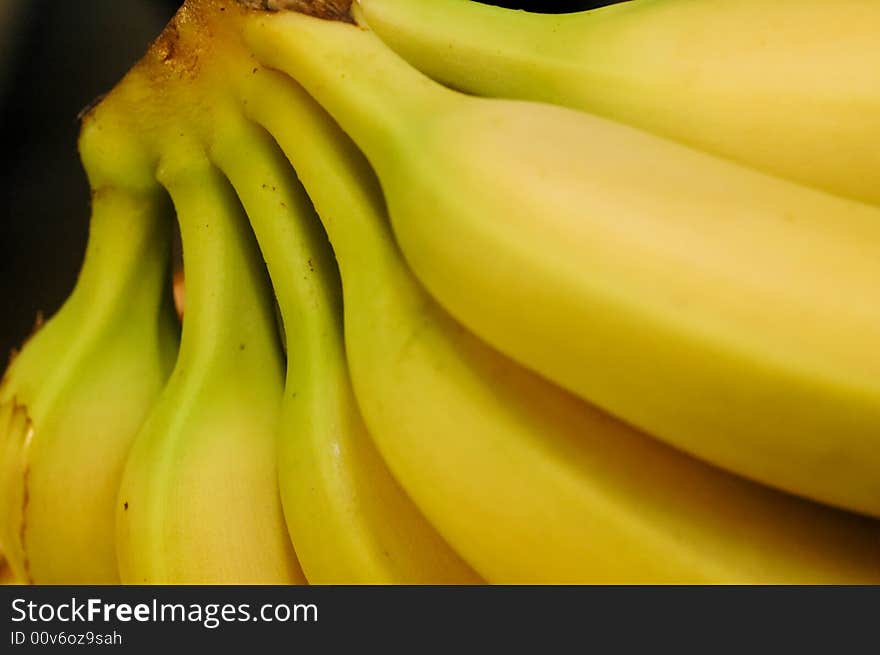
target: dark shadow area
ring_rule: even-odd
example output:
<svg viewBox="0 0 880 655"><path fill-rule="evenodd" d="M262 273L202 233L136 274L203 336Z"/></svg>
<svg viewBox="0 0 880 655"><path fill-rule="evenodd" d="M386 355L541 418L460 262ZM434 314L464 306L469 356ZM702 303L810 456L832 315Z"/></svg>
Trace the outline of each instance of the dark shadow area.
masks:
<svg viewBox="0 0 880 655"><path fill-rule="evenodd" d="M0 83L0 129L5 153L0 168L0 201L5 209L0 226L0 369L5 368L6 354L28 334L38 311L50 317L70 292L82 261L88 229L89 189L76 151L79 112L114 85L141 56L180 3L167 0L78 0L72 3L55 0L11 0L12 11L1 31L4 76Z"/></svg>

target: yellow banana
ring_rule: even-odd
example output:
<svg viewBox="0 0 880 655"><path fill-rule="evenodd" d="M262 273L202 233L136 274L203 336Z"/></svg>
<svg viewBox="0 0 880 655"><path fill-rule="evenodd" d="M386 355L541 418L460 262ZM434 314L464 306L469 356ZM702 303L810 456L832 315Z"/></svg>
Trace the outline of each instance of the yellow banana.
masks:
<svg viewBox="0 0 880 655"><path fill-rule="evenodd" d="M118 137L99 111L87 118L80 149L93 186L90 237L83 268L74 291L59 312L30 339L8 368L0 389L0 443L3 498L0 504L0 544L17 579L40 583L71 584L119 582L114 543L115 495L128 447L169 374L176 355L178 329L170 298L168 252L171 235L168 202L158 194L128 183L123 175L107 175L92 164L95 152L109 146L106 141ZM117 174L128 165L119 151Z"/></svg>
<svg viewBox="0 0 880 655"><path fill-rule="evenodd" d="M269 283L246 219L233 192L202 153L206 135L202 122L218 94L206 95L199 81L222 25L205 25L203 14L185 5L144 58L95 109L83 132L83 156L93 189L135 189L138 197L157 198L171 210L163 184L171 193L183 232L187 269L187 311L182 348L164 392L143 408L151 407L125 462L124 476L113 484L108 516L109 531L101 545L113 553L114 576L124 582L282 582L304 582L284 524L276 477L275 435L283 381L283 367ZM91 404L98 400L112 410L131 394L129 379L115 381L115 386L97 388L81 366L72 373L91 384ZM134 248L137 221L100 221L116 228L108 233L129 248L121 252L130 268L145 257ZM125 369L145 357L161 363L157 353L142 347L136 353L122 352L105 338L101 358ZM156 318L130 312L122 318L125 326L145 332L155 328ZM40 529L50 532L64 519L48 515L41 517ZM171 288L166 278L161 286L172 318ZM112 253L111 242L94 247L99 257ZM108 275L104 286L121 285L114 275ZM218 9L229 4L210 0L204 4ZM83 582L99 582L100 578L83 573ZM101 467L100 454L86 450ZM34 418L36 444L41 424ZM170 239L170 223L160 231ZM163 275L170 269L163 259ZM164 243L163 258L171 249Z"/></svg>
<svg viewBox="0 0 880 655"><path fill-rule="evenodd" d="M605 119L548 104L470 97L448 90L415 71L367 30L292 12L254 18L246 38L261 61L294 77L322 103L367 155L381 181L397 241L417 277L451 314L488 343L532 369L644 431L722 467L785 490L841 507L880 517L880 352L872 342L880 330L880 305L872 301L880 291L880 209L792 184Z"/></svg>
<svg viewBox="0 0 880 655"><path fill-rule="evenodd" d="M838 196L868 199L872 184L814 184L847 157L787 169L795 154L740 160L806 184L794 184L589 114L536 103L466 97L443 88L411 68L368 30L289 13L268 15L246 0L188 0L145 57L85 122L80 148L93 192L92 230L83 271L69 302L15 357L0 385L0 581L188 583L415 582L615 582L880 583L880 523L757 485L665 445L628 424L733 471L824 502L880 516L880 357L870 345L880 330L880 209ZM551 24L566 38L589 21L609 54L661 29L652 23L708 19L694 3L637 1L625 9L558 19L524 17L534 29L500 11L478 9L453 51L489 25L508 26L507 37L439 69L465 72L480 57L492 64L473 79L490 81ZM181 227L187 271L187 308L180 354L167 274L171 204ZM363 0L371 25L386 10L388 31L406 36L430 11L399 8L389 0ZM664 109L645 119L653 130L721 154L740 124L732 120L709 146L665 128L684 124ZM511 74L512 96L525 97L557 66L551 49L537 73ZM736 24L762 5L705 2ZM635 89L623 85L605 113L626 121ZM826 105L832 123L864 109L869 93L846 108ZM657 65L675 91L682 64L671 55ZM288 353L286 382L270 279L277 295ZM788 27L795 43L812 45L802 15ZM797 80L763 114L771 127ZM458 9L438 0L438 31ZM845 0L844 23L870 8ZM861 70L841 86L846 92L872 76ZM717 101L709 84L708 121Z"/></svg>
<svg viewBox="0 0 880 655"><path fill-rule="evenodd" d="M287 398L280 428L279 473L285 516L307 578L313 582L471 582L479 579L438 536L390 476L366 432L350 390L342 347L337 273L325 235L291 169L263 131L246 121L239 108L240 100L230 92L253 77L252 59L237 37L243 12L235 3L209 0L187 3L139 67L116 89L116 106L139 118L138 131L145 135L146 149L159 152L167 162L175 161L186 146L172 146L186 135L194 135L209 148L209 155L231 180L255 227L271 273L284 322L290 361ZM151 524L172 523L175 516L161 497L129 527L135 505L124 488L120 516L125 580L167 580L172 566L180 580L191 563L184 555L150 552L162 546L158 536L148 533ZM149 478L164 487L156 461L165 445L141 446L139 451L133 456L146 479L130 485L148 498ZM226 207L232 201L214 189L214 201L199 199L208 191L198 186L197 175L183 193L188 207L200 202ZM170 416L187 416L186 402L210 402L210 392L186 401L169 392L163 410ZM204 315L204 306L193 299L189 289L187 315ZM169 439L161 426L149 440ZM224 375L218 374L216 384L236 386ZM233 536L226 534L212 548L221 548ZM202 283L202 294L223 280ZM266 373L274 386L274 367L266 364ZM224 315L205 319L219 324L229 319ZM188 386L175 376L174 390ZM191 335L190 346L207 341ZM233 522L229 529L246 530L245 526ZM188 366L203 372L205 363ZM195 438L181 433L181 441ZM210 580L214 573L199 572ZM277 390L262 395L272 398Z"/></svg>
<svg viewBox="0 0 880 655"><path fill-rule="evenodd" d="M366 430L350 386L342 336L342 311L338 271L325 234L297 178L269 135L258 128L230 115L224 118L211 154L235 187L252 224L268 266L283 320L287 342L288 369L279 447L279 480L287 525L308 581L318 584L346 583L449 584L476 583L479 579L442 540L392 478ZM260 92L259 77L248 71L240 78L249 84L245 98Z"/></svg>
<svg viewBox="0 0 880 655"><path fill-rule="evenodd" d="M477 94L550 102L588 111L630 124L795 181L875 204L880 202L880 76L880 49L876 44L880 23L880 3L866 0L638 0L568 15L541 15L489 6L467 0L356 0L355 13L400 54L429 75L453 87Z"/></svg>
<svg viewBox="0 0 880 655"><path fill-rule="evenodd" d="M123 583L295 583L304 581L285 527L276 478L276 434L283 381L282 360L268 281L244 215L230 187L211 166L188 153L199 151L193 144L185 152L172 150L161 163L158 176L171 195L181 225L187 281L187 304L179 358L169 383L133 445L117 500L117 546Z"/></svg>
<svg viewBox="0 0 880 655"><path fill-rule="evenodd" d="M276 71L256 72L246 108L274 137L289 158L324 223L338 260L342 279L346 349L354 391L371 435L396 478L455 550L490 582L780 582L880 580L880 561L877 557L878 524L766 489L698 462L630 429L496 353L454 322L422 289L403 262L389 229L380 187L367 162L328 115L293 82ZM313 46L298 18L255 15L248 26L250 42L262 41L261 56L292 38Z"/></svg>

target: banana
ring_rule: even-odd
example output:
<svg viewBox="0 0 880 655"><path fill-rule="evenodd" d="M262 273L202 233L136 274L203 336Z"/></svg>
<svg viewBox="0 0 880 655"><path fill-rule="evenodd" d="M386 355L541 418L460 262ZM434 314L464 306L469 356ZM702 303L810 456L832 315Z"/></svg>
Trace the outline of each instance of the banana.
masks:
<svg viewBox="0 0 880 655"><path fill-rule="evenodd" d="M874 204L880 204L880 126L880 51L875 44L880 25L880 5L872 0L635 0L585 12L554 16L515 11L464 0L357 0L353 12L398 52L429 75L453 87L476 94L550 102L612 118L804 184Z"/></svg>
<svg viewBox="0 0 880 655"><path fill-rule="evenodd" d="M320 101L367 155L381 182L397 242L416 276L445 309L490 345L619 418L687 452L757 481L836 506L880 517L880 351L873 343L880 330L880 305L872 301L880 291L880 209L771 177L618 123L548 104L471 97L448 90L414 70L367 30L289 12L251 18L245 37L260 61L295 78Z"/></svg>
<svg viewBox="0 0 880 655"><path fill-rule="evenodd" d="M717 470L634 431L491 350L453 320L422 289L405 264L391 234L379 184L365 159L328 115L298 85L275 70L259 70L246 97L247 113L277 139L312 199L336 253L342 280L345 344L354 393L370 433L393 474L450 545L488 581L501 583L606 582L806 582L879 580L878 523L790 497ZM267 36L266 17L255 17L249 28L254 38Z"/></svg>
<svg viewBox="0 0 880 655"><path fill-rule="evenodd" d="M393 582L880 582L880 523L772 490L694 459L586 403L584 398L675 445L745 475L830 503L878 515L879 356L870 347L880 312L871 302L880 278L880 210L765 175L609 121L549 105L462 97L417 74L368 31L288 13L270 15L227 0L189 0L143 60L88 118L80 147L93 191L93 224L84 269L68 303L15 357L0 386L0 546L16 581L208 583ZM178 215L187 267L187 308L180 353L168 279L169 196ZM288 353L287 380L269 276L277 294Z"/></svg>
<svg viewBox="0 0 880 655"><path fill-rule="evenodd" d="M277 146L263 131L244 124L234 131L235 118L222 120L227 136L218 138L212 154L237 191L259 241L278 299L287 341L288 369L279 450L279 481L288 528L307 579L314 584L424 584L429 583L454 584L479 582L478 578L435 532L392 478L368 434L352 394L344 351L341 320L342 312L337 268L324 233L305 193Z"/></svg>
<svg viewBox="0 0 880 655"><path fill-rule="evenodd" d="M111 415L139 398L133 385L154 382L146 370L134 375L130 370L145 359L165 367L164 390L158 383L131 436L134 440L111 488L100 546L112 555L114 580L126 582L305 582L285 527L276 478L275 436L283 382L283 357L279 346L271 291L259 253L234 193L204 155L205 127L219 93L206 94L201 75L223 33L222 24L208 25L197 5L234 9L235 4L207 0L185 5L142 59L92 112L84 127L80 150L95 194L94 253L86 262L87 277L100 293L83 290L106 304L118 295L116 321L139 334L158 330L158 317L137 309L133 295L153 279L146 264L158 258L140 244L147 220L145 197L172 215L169 190L184 234L187 269L187 310L179 356L176 344L171 359L142 344L135 352L123 351L124 339L107 330L73 349L67 340L57 344L45 335L63 334L81 322L89 338L108 311L87 313L93 303L66 310L37 334L14 365L31 352L29 368L40 374L63 369L76 384L84 409L98 405ZM93 459L81 474L94 476L105 458L95 447L96 430L108 421L93 410L78 421L87 425L82 455ZM171 221L162 225L161 289L166 316L176 325L168 264ZM57 549L68 547L64 524L78 520L80 513L41 515L38 529L54 536ZM93 375L78 351L83 350L103 366L121 370L126 376ZM34 425L33 452L41 436L40 414L27 404ZM94 583L104 579L85 569L77 580ZM32 527L28 524L23 544L31 560ZM64 315L68 330L52 327ZM28 513L37 498L26 494ZM65 454L55 443L55 461Z"/></svg>
<svg viewBox="0 0 880 655"><path fill-rule="evenodd" d="M167 145L157 175L174 202L182 235L187 281L187 306L178 361L167 386L132 447L117 498L117 544L122 582L147 584L298 583L305 582L286 531L276 480L275 437L283 383L282 361L271 294L259 254L244 215L229 185L200 152L198 143Z"/></svg>
<svg viewBox="0 0 880 655"><path fill-rule="evenodd" d="M168 202L162 197L120 178L111 180L92 164L93 152L109 146L104 140L118 137L100 114L87 117L80 148L93 186L90 236L84 263L74 291L57 314L29 340L10 365L0 386L0 444L3 498L0 504L0 544L16 579L45 584L110 584L119 580L114 544L115 495L129 446L169 374L177 352L178 329L170 299L168 249L171 237ZM126 169L119 152L118 172Z"/></svg>
<svg viewBox="0 0 880 655"><path fill-rule="evenodd" d="M190 216L211 211L230 213L233 200L217 189L221 172L233 185L254 225L275 285L289 348L288 394L281 413L278 474L285 516L305 575L311 582L458 583L480 580L440 538L398 486L375 451L351 393L342 344L338 274L322 228L290 167L264 133L245 120L231 91L252 77L251 58L237 35L243 10L234 3L215 0L188 1L142 62L117 89L112 102L119 113L137 117L136 130L144 136L141 148L166 162L187 160L187 139L192 136L207 147L209 157L220 170L210 174L213 199L200 199L199 173L164 172ZM189 543L173 542L174 525L199 525L205 521L189 521L168 489L172 481L193 475L169 453L182 449L212 448L209 433L199 437L199 414L214 412L220 387L264 389L263 400L248 411L265 414L266 422L254 421L255 444L247 447L243 435L231 436L226 461L217 453L208 459L243 481L266 475L255 487L255 494L269 494L268 451L269 399L280 398L274 364L265 362L269 381L228 380L229 374L217 373L215 387L196 392L196 378L226 365L220 347L193 333L185 337L187 356L202 363L182 365L133 455L126 484L120 494L120 548L124 581L207 580L270 580L277 554L270 557L264 572L243 570L240 562L258 565L259 533L241 536L240 555L225 569L219 551L237 537L221 530L223 520L229 522L229 530L248 532L249 521L228 521L221 502L212 514L217 525L180 532ZM255 448L256 462L237 476L231 469L236 460L232 447ZM205 297L198 305L187 288L187 316L204 314ZM214 554L211 564L192 565L198 546ZM203 319L202 330L231 319L224 313ZM252 250L225 268L231 271L242 269L244 257L259 258ZM223 279L202 281L202 296ZM231 313L235 301L232 289L222 301ZM207 497L209 489L197 488L192 497ZM180 174L191 182L175 182ZM261 369L252 361L254 376ZM192 266L186 268L191 283Z"/></svg>

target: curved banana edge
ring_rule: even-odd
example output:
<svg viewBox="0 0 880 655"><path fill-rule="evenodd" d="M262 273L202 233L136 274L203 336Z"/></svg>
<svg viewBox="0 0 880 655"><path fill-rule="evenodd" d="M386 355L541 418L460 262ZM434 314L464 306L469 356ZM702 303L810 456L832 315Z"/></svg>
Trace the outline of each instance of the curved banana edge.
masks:
<svg viewBox="0 0 880 655"><path fill-rule="evenodd" d="M345 339L354 391L371 434L392 471L425 515L462 557L490 582L624 582L870 580L880 577L876 551L878 524L786 496L734 477L678 453L618 423L501 357L458 326L428 297L406 268L389 232L381 192L369 166L336 125L295 83L273 70L256 71L248 108L275 138L292 163L323 220L340 265L345 303Z"/></svg>
<svg viewBox="0 0 880 655"><path fill-rule="evenodd" d="M117 502L117 545L123 582L156 584L292 584L305 582L287 533L277 486L276 438L283 380L281 352L268 280L246 219L229 186L207 160L193 163L198 144L179 150L167 149L158 175L177 208L184 246L184 263L187 273L187 308L178 363L166 389L137 438L126 467Z"/></svg>
<svg viewBox="0 0 880 655"><path fill-rule="evenodd" d="M880 210L761 173L609 120L546 104L471 97L446 89L414 70L368 30L290 13L256 17L248 26L247 42L262 62L292 76L312 92L368 156L382 184L396 240L414 273L438 302L475 334L522 364L650 434L703 459L760 482L825 503L880 517L880 431L880 356L865 340L880 329L880 309L866 300L876 295L880 278Z"/></svg>
<svg viewBox="0 0 880 655"><path fill-rule="evenodd" d="M421 584L458 584L478 582L480 578L447 546L393 479L373 445L352 393L343 346L341 292L336 265L328 242L308 198L280 149L264 130L230 115L222 121L226 134L213 146L213 156L229 177L250 218L268 266L283 317L287 341L288 369L279 448L279 476L286 521L303 568L310 583ZM257 114L261 103L250 102L255 76L247 72L242 96Z"/></svg>
<svg viewBox="0 0 880 655"><path fill-rule="evenodd" d="M523 12L461 0L357 0L353 14L417 68L448 86L478 95L550 102L611 118L794 181L876 205L880 203L880 154L872 145L880 141L880 51L874 46L880 11L876 3L854 0L830 3L823 0L663 0L634 0L573 14L548 15Z"/></svg>

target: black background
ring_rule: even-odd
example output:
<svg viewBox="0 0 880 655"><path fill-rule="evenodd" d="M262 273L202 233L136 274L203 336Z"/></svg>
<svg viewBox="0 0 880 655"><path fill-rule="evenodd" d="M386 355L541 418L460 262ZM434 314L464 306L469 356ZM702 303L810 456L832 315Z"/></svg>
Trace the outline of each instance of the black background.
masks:
<svg viewBox="0 0 880 655"><path fill-rule="evenodd" d="M5 366L5 355L27 336L38 312L51 317L71 291L82 260L88 231L89 191L77 154L78 113L100 95L110 89L142 54L179 6L181 0L14 0L11 4L19 9L9 29L0 33L0 128L4 153L0 175L0 201L4 210L0 222L0 372ZM498 0L503 6L549 12L573 11L611 4L611 0L574 2Z"/></svg>

